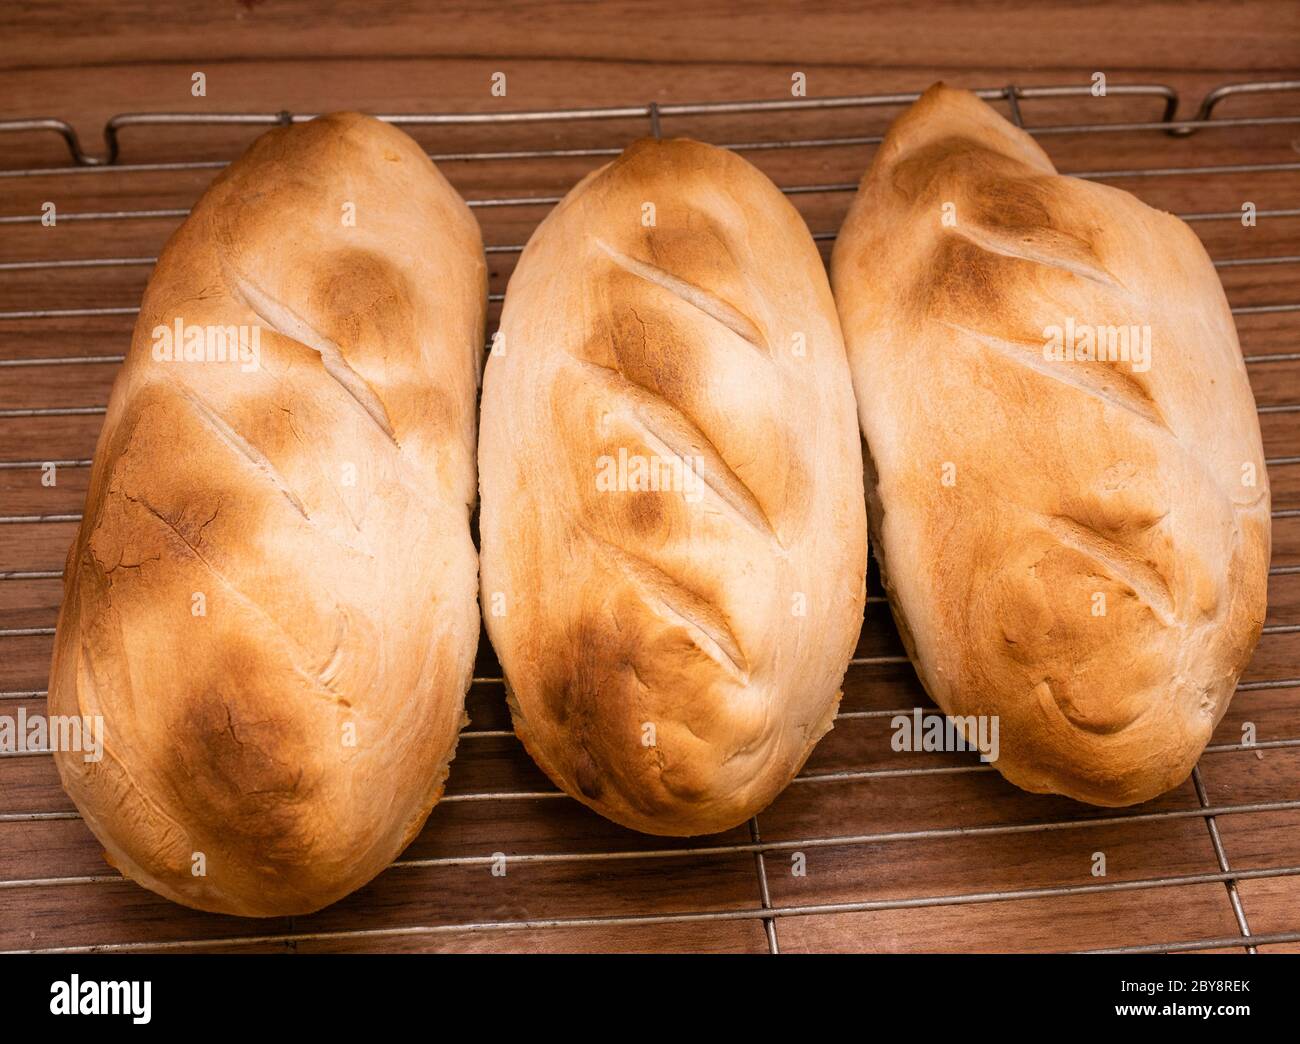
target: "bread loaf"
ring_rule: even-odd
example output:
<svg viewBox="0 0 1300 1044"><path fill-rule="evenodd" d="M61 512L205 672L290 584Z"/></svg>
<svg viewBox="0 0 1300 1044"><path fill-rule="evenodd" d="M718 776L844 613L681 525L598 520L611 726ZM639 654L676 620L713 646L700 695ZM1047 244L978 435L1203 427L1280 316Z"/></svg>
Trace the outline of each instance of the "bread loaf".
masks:
<svg viewBox="0 0 1300 1044"><path fill-rule="evenodd" d="M465 204L408 136L369 117L341 113L265 134L213 184L168 243L146 290L131 350L116 380L96 453L82 525L68 558L50 687L51 712L103 717L105 753L100 763L69 752L56 757L63 784L121 873L171 899L200 909L252 916L301 914L330 903L372 879L416 835L441 791L457 741L478 635L475 554L468 523L475 492L475 397L485 312L486 270L478 227Z"/></svg>
<svg viewBox="0 0 1300 1044"><path fill-rule="evenodd" d="M823 265L800 215L765 176L734 153L686 140L645 140L582 181L536 230L509 282L499 338L485 371L480 444L482 596L490 637L504 668L516 731L542 769L566 792L618 823L655 834L692 835L729 829L765 807L792 778L835 717L839 687L861 626L866 552L860 449L845 355Z"/></svg>
<svg viewBox="0 0 1300 1044"><path fill-rule="evenodd" d="M869 457L868 496L874 546L903 638L927 691L950 717L998 716L1001 773L1020 787L1114 807L1150 799L1185 780L1226 708L1264 620L1270 537L1269 489L1255 408L1229 308L1211 262L1189 226L1106 184L1059 176L1038 144L969 93L936 85L893 125L865 178L834 249L832 272Z"/></svg>

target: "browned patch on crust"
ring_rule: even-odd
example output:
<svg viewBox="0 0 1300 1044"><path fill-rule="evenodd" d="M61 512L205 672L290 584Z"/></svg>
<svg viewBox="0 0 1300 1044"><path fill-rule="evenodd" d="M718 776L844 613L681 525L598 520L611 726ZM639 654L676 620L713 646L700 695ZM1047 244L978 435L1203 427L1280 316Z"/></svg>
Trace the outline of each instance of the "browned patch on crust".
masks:
<svg viewBox="0 0 1300 1044"><path fill-rule="evenodd" d="M682 712L673 708L688 700L680 687L702 684L699 672L670 672L674 691L664 690L655 665L705 657L682 630L659 625L647 632L641 596L607 575L594 581L576 620L541 650L536 662L544 666L536 684L542 717L535 722L564 731L565 743L546 747L556 774L589 800L606 804L613 810L624 806L649 819L677 816L683 803L703 797L710 784L690 761L664 761L672 755L661 746L647 747L641 742L641 728L647 721L661 726L678 718ZM597 588L612 584L613 590L597 595ZM710 699L709 692L699 692L698 699Z"/></svg>
<svg viewBox="0 0 1300 1044"><path fill-rule="evenodd" d="M310 313L320 316L318 330L344 348L373 341L380 334L395 344L406 345L416 340L410 303L414 296L403 273L389 261L371 252L359 249L345 249L321 257L315 268L310 301ZM367 345L381 351L386 347L382 342Z"/></svg>
<svg viewBox="0 0 1300 1044"><path fill-rule="evenodd" d="M619 521L631 532L642 538L667 531L677 511L677 501L681 500L677 492L636 491L616 494L620 506Z"/></svg>
<svg viewBox="0 0 1300 1044"><path fill-rule="evenodd" d="M965 317L974 314L1000 315L1004 301L1015 293L1014 285L1009 286L1006 277L1005 260L964 239L950 237L942 240L937 246L930 279L922 284L923 300L916 302L923 312L936 318Z"/></svg>
<svg viewBox="0 0 1300 1044"><path fill-rule="evenodd" d="M298 718L301 713L284 713L247 700L241 692L241 679L271 671L258 635L241 640L228 629L203 661L193 664L190 691L178 706L172 727L176 735L186 736L186 743L171 746L164 758L179 807L184 807L196 823L221 824L223 846L246 851L255 862L294 865L326 839L316 836L320 814L313 804L316 731ZM310 700L310 696L293 692L292 700Z"/></svg>
<svg viewBox="0 0 1300 1044"><path fill-rule="evenodd" d="M1045 182L1021 178L985 178L968 182L968 208L972 213L965 215L959 213L959 220L971 220L985 228L1011 233L1034 233L1054 227L1053 212L1047 202L1049 191Z"/></svg>
<svg viewBox="0 0 1300 1044"><path fill-rule="evenodd" d="M609 630L584 617L567 627L560 639L563 648L548 651L538 659L544 666L538 689L546 718L557 728L563 728L570 739L565 752L570 755L570 764L556 766L589 798L597 800L603 791L605 777L620 764L620 759L597 758L591 751L607 749L623 725L622 688L611 665L618 663L621 655L621 643L612 639Z"/></svg>

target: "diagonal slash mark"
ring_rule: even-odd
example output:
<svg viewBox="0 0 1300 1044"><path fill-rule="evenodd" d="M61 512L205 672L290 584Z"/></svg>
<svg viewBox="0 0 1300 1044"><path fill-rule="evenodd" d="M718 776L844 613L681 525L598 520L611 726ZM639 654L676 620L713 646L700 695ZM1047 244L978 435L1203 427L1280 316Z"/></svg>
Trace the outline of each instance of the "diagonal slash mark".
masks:
<svg viewBox="0 0 1300 1044"><path fill-rule="evenodd" d="M770 361L773 353L764 336L755 323L737 309L714 294L659 267L626 255L610 246L598 238L596 243L616 264L633 275L661 287L730 330Z"/></svg>

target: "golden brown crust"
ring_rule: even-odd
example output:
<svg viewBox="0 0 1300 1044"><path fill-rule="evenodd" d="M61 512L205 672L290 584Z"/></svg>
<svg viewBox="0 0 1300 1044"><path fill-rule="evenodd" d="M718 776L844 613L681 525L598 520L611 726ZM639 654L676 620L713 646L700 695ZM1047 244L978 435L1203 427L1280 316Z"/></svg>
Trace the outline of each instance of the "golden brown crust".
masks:
<svg viewBox="0 0 1300 1044"><path fill-rule="evenodd" d="M1195 235L1179 220L1103 184L1058 176L1039 146L970 94L937 85L894 124L864 181L835 247L832 271L863 427L874 469L872 533L893 606L926 689L949 715L999 715L1002 773L1024 789L1061 793L1100 805L1127 805L1150 798L1184 781L1224 711L1263 625L1270 540L1269 492L1255 407L1227 303L1214 269ZM1071 345L1086 353L1084 328L1149 328L1150 357L1103 361L1047 357L1071 322Z"/></svg>
<svg viewBox="0 0 1300 1044"><path fill-rule="evenodd" d="M92 764L73 752L56 758L65 787L121 872L170 899L202 909L253 916L307 913L340 898L377 874L419 829L442 788L458 734L477 640L476 561L467 521L475 495L475 394L484 323L486 272L477 225L464 203L407 135L367 116L336 114L263 136L213 184L166 247L147 289L130 352L114 387L96 454L82 527L69 555L50 686L51 713L104 716L106 757ZM154 356L154 330L179 321L187 328L244 325L246 344L257 328L261 361L164 361ZM199 852L207 873L194 876Z"/></svg>
<svg viewBox="0 0 1300 1044"><path fill-rule="evenodd" d="M491 356L484 379L481 450L483 598L490 636L510 682L516 728L532 756L560 787L609 818L648 833L687 835L726 830L760 810L788 783L833 719L842 678L862 620L866 542L859 447L844 351L824 269L800 216L759 171L726 150L680 140L640 142L578 185L534 234L511 280L502 320L505 352ZM636 461L668 468L690 460L694 478L637 489ZM628 466L622 479L612 473L622 453Z"/></svg>

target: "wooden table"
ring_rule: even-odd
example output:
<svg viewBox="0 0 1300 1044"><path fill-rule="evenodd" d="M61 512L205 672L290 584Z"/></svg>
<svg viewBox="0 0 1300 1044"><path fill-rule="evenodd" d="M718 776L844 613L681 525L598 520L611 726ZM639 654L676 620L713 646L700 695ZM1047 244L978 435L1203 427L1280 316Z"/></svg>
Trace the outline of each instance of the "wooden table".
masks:
<svg viewBox="0 0 1300 1044"><path fill-rule="evenodd" d="M485 642L469 699L472 721L452 770L448 795L400 862L354 896L312 917L253 922L186 911L116 877L62 791L49 755L0 756L0 950L78 947L309 952L336 950L1025 950L1141 946L1243 950L1241 914L1263 953L1300 948L1300 306L1300 123L1232 123L1254 115L1300 115L1300 93L1230 97L1214 112L1217 125L1180 138L1152 129L1041 134L1060 169L1100 178L1192 220L1221 269L1259 405L1276 515L1268 630L1195 779L1141 807L1112 812L1019 791L967 755L894 753L889 711L929 705L904 657L873 571L865 624L839 721L796 782L755 823L722 836L675 842L628 833L556 794L509 734L498 666ZM117 112L314 112L350 106L376 112L486 112L751 99L789 100L792 73L806 73L809 102L792 110L661 117L662 132L750 146L743 153L787 189L827 251L878 136L900 107L818 107L826 96L921 90L939 76L965 86L1088 84L1099 70L1114 84L1170 84L1186 118L1211 86L1245 80L1300 78L1300 7L1292 3L1099 3L1079 12L1070 4L964 3L921 12L912 5L820 5L783 18L779 5L543 4L445 5L434 15L398 3L262 3L208 7L179 21L170 6L43 4L0 13L0 118L66 118L94 154L106 119ZM1 200L0 237L0 713L42 712L64 555L74 532L104 405L154 256L218 167L250 141L257 128L139 126L123 130L118 167L69 169L65 143L53 133L0 134ZM472 201L491 249L491 328L519 248L556 195L650 126L644 111L628 117L412 129L434 155L567 150L566 155L441 160L445 174ZM1161 97L1110 95L1020 102L1029 127L1159 120ZM40 462L66 461L53 488L41 484ZM1250 229L1234 217L1248 200L1265 215ZM61 216L54 229L32 220L50 200ZM489 871L494 852L511 856L505 878ZM193 72L206 73L207 96L190 96ZM1254 722L1259 747L1242 748L1243 723ZM1093 853L1105 852L1108 876L1092 877ZM493 72L506 73L506 97L490 94ZM50 264L119 258L114 264Z"/></svg>

